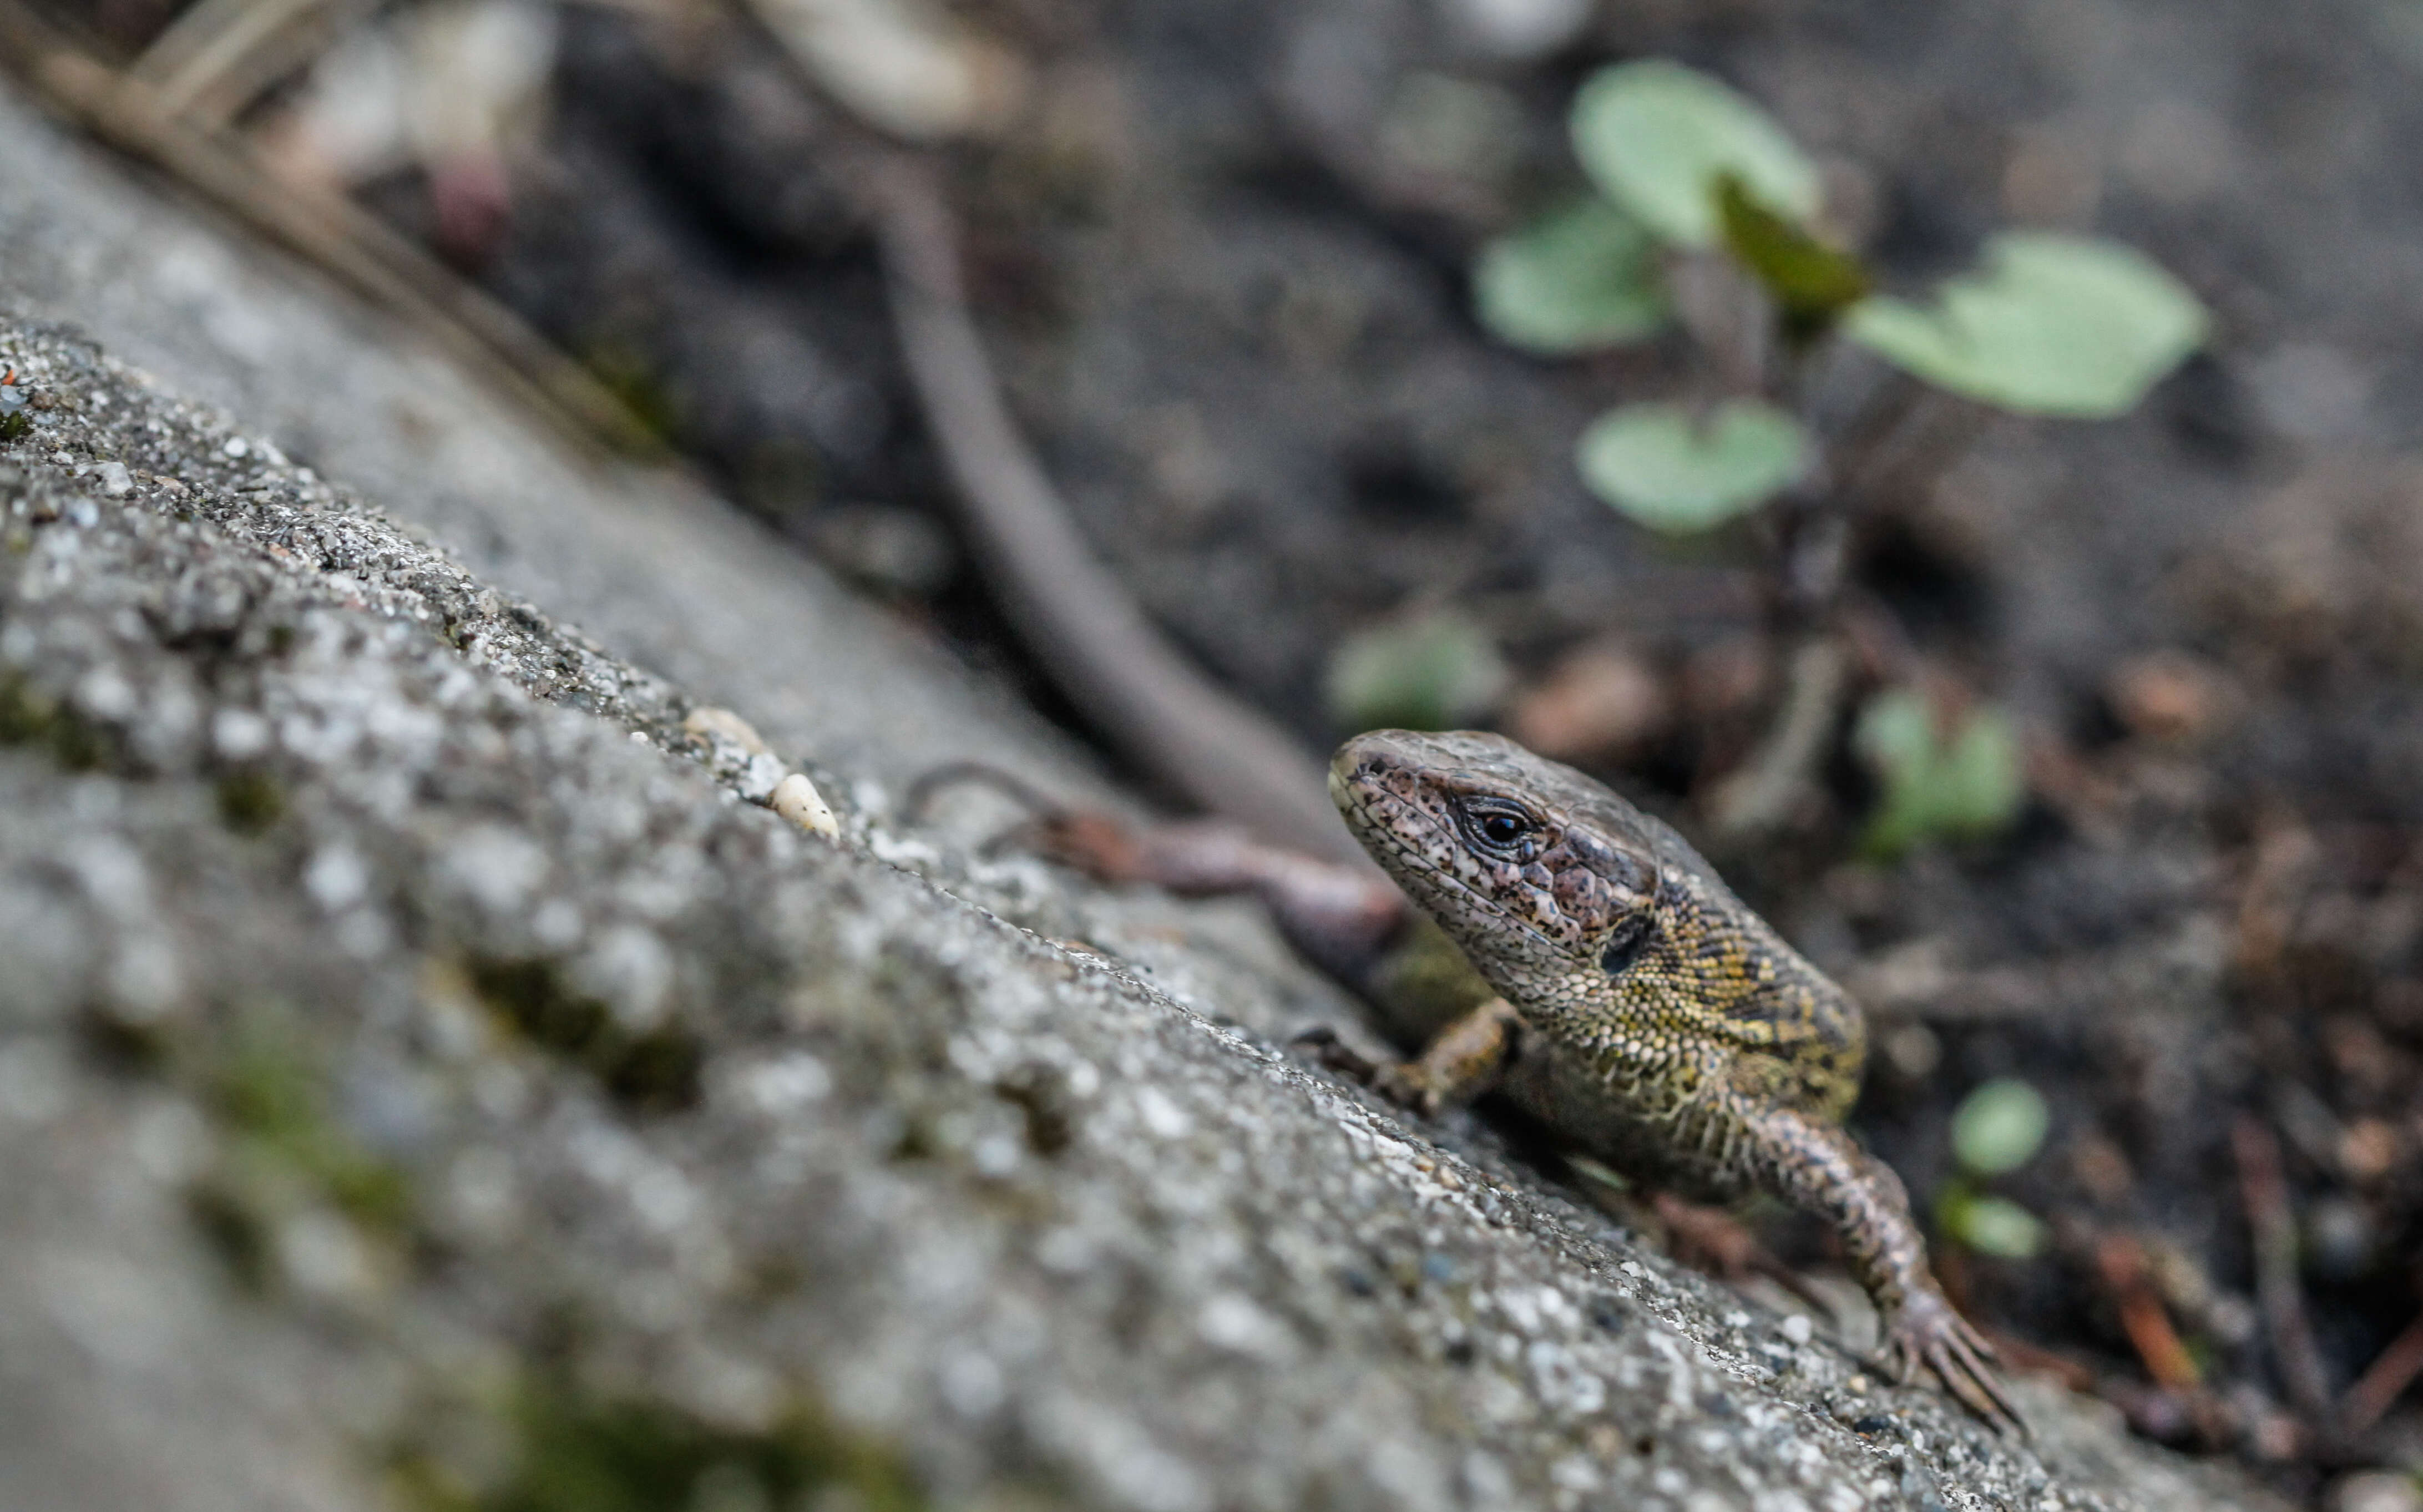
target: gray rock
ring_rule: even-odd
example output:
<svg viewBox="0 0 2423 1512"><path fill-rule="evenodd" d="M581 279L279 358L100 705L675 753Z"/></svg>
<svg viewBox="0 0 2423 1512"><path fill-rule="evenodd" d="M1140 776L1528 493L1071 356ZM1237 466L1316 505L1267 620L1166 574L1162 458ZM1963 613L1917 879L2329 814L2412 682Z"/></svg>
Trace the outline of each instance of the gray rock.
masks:
<svg viewBox="0 0 2423 1512"><path fill-rule="evenodd" d="M1930 1393L1885 1387L1830 1339L1668 1265L1463 1120L1416 1128L1278 1049L1291 1028L1354 1011L1241 908L1100 893L1028 861L984 859L965 829L905 830L886 796L921 766L978 753L1068 790L1101 790L1058 741L679 482L584 471L387 328L126 184L109 165L0 101L0 261L23 310L0 323L0 353L51 406L0 465L0 1506L134 1507L627 1506L1574 1507L1812 1509L2271 1506L2241 1479L2128 1440L2108 1414L2022 1382L2037 1440L2002 1442ZM732 706L834 802L843 838L829 843L751 804L752 752L682 728L700 705ZM162 375L120 366L64 317Z"/></svg>

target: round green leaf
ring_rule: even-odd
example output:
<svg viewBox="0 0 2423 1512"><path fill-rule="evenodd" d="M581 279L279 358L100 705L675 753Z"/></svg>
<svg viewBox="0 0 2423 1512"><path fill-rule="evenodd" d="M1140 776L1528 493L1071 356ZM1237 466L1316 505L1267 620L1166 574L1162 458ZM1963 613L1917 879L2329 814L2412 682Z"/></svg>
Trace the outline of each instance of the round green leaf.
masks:
<svg viewBox="0 0 2423 1512"><path fill-rule="evenodd" d="M2111 242L2038 232L2014 232L1987 244L1984 269L1944 284L1932 309L1885 297L1869 298L1851 310L1845 327L1848 335L1915 375L1956 393L2022 412L2081 418L2107 418L2124 413L2202 342L2208 333L2208 314L2191 293L2166 271L2132 249Z"/></svg>
<svg viewBox="0 0 2423 1512"><path fill-rule="evenodd" d="M1702 416L1680 405L1646 404L1623 406L1602 415L1580 438L1576 461L1586 484L1603 499L1641 524L1668 533L1705 531L1756 507L1801 477L1810 453L1807 434L1794 418L1766 403L1734 399Z"/></svg>
<svg viewBox="0 0 2423 1512"><path fill-rule="evenodd" d="M1960 1241L1972 1250L2004 1259L2030 1260L2042 1250L2047 1234L2045 1222L2018 1203L1998 1196L1981 1195L1969 1198L1953 1207L1950 1225Z"/></svg>
<svg viewBox="0 0 2423 1512"><path fill-rule="evenodd" d="M1601 198L1590 197L1550 214L1520 231L1487 244L1473 271L1476 312L1486 328L1512 345L1544 355L1564 355L1642 339L1659 330L1667 315L1651 238L1639 223Z"/></svg>
<svg viewBox="0 0 2423 1512"><path fill-rule="evenodd" d="M1497 645L1480 627L1459 614L1439 612L1409 622L1396 619L1349 636L1332 655L1326 686L1332 716L1341 728L1357 731L1373 728L1448 729L1468 725L1485 715L1503 692L1510 676Z"/></svg>
<svg viewBox="0 0 2423 1512"><path fill-rule="evenodd" d="M2041 1094L2028 1082L2015 1077L2001 1077L1987 1081L1971 1091L1956 1108L1952 1122L1952 1140L1956 1156L1966 1169L1980 1175L1995 1175L2016 1170L2034 1157L2042 1145L2049 1128L2049 1110Z"/></svg>
<svg viewBox="0 0 2423 1512"><path fill-rule="evenodd" d="M2019 739L2006 715L1991 706L1972 707L1952 729L1942 729L1931 700L1918 689L1897 688L1881 691L1863 708L1853 733L1854 747L1878 774L1883 791L1863 840L1870 852L1890 857L1926 838L1968 838L1992 835L2017 818L2026 792Z"/></svg>
<svg viewBox="0 0 2423 1512"><path fill-rule="evenodd" d="M1587 83L1575 100L1571 125L1577 155L1592 178L1615 200L1667 241L1696 247L1713 246L1721 231L1715 196L1718 180L1730 172L1760 203L1796 219L1806 219L1819 207L1820 181L1815 168L1777 124L1747 98L1705 74L1664 60L1643 60L1603 69Z"/></svg>

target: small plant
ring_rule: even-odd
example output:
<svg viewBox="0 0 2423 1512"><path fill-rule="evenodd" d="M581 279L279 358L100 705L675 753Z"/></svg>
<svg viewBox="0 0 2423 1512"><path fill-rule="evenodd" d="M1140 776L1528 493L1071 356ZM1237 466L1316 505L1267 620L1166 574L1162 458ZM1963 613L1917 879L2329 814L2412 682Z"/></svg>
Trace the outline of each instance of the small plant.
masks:
<svg viewBox="0 0 2423 1512"><path fill-rule="evenodd" d="M1576 463L1595 495L1649 530L1683 536L1764 514L1772 519L1781 616L1797 635L1823 635L1836 602L1847 514L1874 488L1873 458L1927 393L2019 414L2089 419L2122 415L2206 340L2207 312L2178 281L2135 250L2104 240L2042 232L2006 232L1987 242L1980 264L1916 302L1878 292L1876 273L1823 233L1821 175L1789 135L1757 105L1718 81L1671 62L1646 60L1605 68L1584 85L1571 109L1573 147L1594 190L1482 248L1472 273L1478 318L1501 340L1533 354L1560 358L1649 340L1680 326L1706 359L1701 390L1680 401L1623 404L1599 417L1578 439ZM1939 731L1909 709L1916 692L1878 699L1861 723L1886 792L1869 844L1889 851L1931 836L1987 833L2009 821L2020 797L2008 724L1989 709L1971 710L1962 731ZM1768 815L1719 816L1720 828L1756 828ZM1854 348L1881 360L1887 371L1842 360ZM1737 784L1740 792L1782 793L1787 783Z"/></svg>
<svg viewBox="0 0 2423 1512"><path fill-rule="evenodd" d="M1989 705L1944 708L1920 689L1897 686L1878 692L1863 707L1853 729L1853 746L1880 780L1881 798L1862 838L1866 851L1889 859L1926 837L1962 838L1988 836L2004 827L2025 797L2019 741L2006 715Z"/></svg>
<svg viewBox="0 0 2423 1512"><path fill-rule="evenodd" d="M1935 1205L1938 1226L1944 1233L1975 1251L2009 1259L2032 1259L2043 1247L2047 1227L2039 1218L2016 1202L1983 1189L1983 1183L2023 1167L2042 1149L2051 1117L2042 1096L2028 1081L2003 1076L1979 1085L1955 1109L1951 1142L1960 1171L1941 1191Z"/></svg>

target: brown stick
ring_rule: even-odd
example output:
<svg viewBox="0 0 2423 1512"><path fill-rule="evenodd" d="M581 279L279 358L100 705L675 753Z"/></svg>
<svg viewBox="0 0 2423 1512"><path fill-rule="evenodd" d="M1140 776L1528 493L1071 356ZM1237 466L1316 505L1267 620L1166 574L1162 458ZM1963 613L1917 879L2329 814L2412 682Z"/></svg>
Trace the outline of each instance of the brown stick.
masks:
<svg viewBox="0 0 2423 1512"><path fill-rule="evenodd" d="M2114 1296L2123 1328L2151 1377L2160 1385L2173 1391L2193 1392L2203 1384L2201 1373L2169 1319L2148 1276L2143 1248L2133 1236L2113 1233L2100 1238L2096 1249L2097 1270L2105 1285Z"/></svg>
<svg viewBox="0 0 2423 1512"><path fill-rule="evenodd" d="M954 219L926 166L901 154L874 153L865 186L877 215L891 305L911 378L958 497L962 522L1006 614L1077 706L1134 759L1207 811L1229 820L1274 844L1368 866L1326 797L1326 775L1300 745L1268 719L1215 687L1168 642L1076 532L1068 510L1011 417L967 305Z"/></svg>
<svg viewBox="0 0 2423 1512"><path fill-rule="evenodd" d="M1842 645L1830 636L1817 635L1797 645L1788 663L1785 698L1761 745L1734 771L1720 781L1707 804L1712 830L1731 839L1760 835L1783 827L1824 760L1850 685L1848 659Z"/></svg>
<svg viewBox="0 0 2423 1512"><path fill-rule="evenodd" d="M2416 1317L2376 1358L2339 1401L2340 1430L2351 1439L2361 1435L2372 1427L2418 1376L2423 1374L2423 1316Z"/></svg>
<svg viewBox="0 0 2423 1512"><path fill-rule="evenodd" d="M2255 1115L2241 1112L2232 1124L2232 1143L2252 1234L2259 1302L2274 1356L2291 1400L2312 1424L2320 1425L2332 1422L2333 1408L2326 1372L2304 1310L2297 1265L2298 1238L2276 1136Z"/></svg>

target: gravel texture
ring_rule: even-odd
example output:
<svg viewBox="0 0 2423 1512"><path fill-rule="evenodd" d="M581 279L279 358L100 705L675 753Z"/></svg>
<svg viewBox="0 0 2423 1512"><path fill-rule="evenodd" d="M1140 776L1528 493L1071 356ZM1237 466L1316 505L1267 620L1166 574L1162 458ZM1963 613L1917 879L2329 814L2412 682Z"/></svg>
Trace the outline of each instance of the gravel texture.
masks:
<svg viewBox="0 0 2423 1512"><path fill-rule="evenodd" d="M1 103L0 241L20 303L0 339L35 395L28 433L0 447L0 1506L680 1508L1618 1506L1651 1511L2271 1506L2245 1483L2128 1440L2105 1414L2023 1381L2035 1442L2003 1443L1929 1393L1885 1388L1830 1338L1646 1252L1468 1118L1413 1127L1278 1048L1291 1028L1353 1012L1241 909L1107 894L972 844L1003 817L968 803L911 832L891 799L918 765L981 750L1071 788L1089 780L1050 736L676 485L583 477L396 338L122 184L111 168ZM804 770L839 811L839 841L808 834L751 801ZM73 317L166 375L158 383L112 360L55 318ZM179 263L214 270L178 303L144 297ZM393 517L287 458L285 447L362 485ZM700 710L726 702L767 732L767 750ZM242 405L277 440L168 389Z"/></svg>

